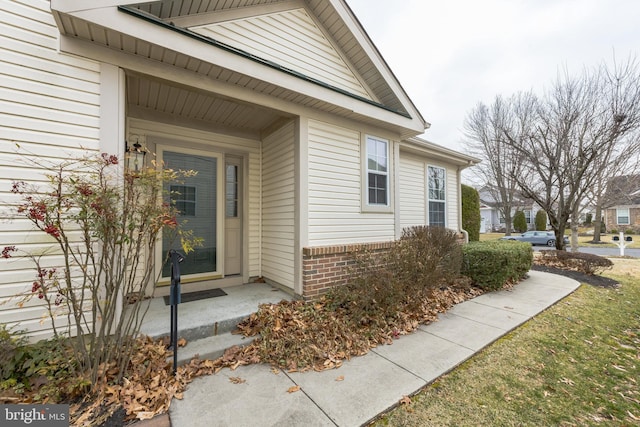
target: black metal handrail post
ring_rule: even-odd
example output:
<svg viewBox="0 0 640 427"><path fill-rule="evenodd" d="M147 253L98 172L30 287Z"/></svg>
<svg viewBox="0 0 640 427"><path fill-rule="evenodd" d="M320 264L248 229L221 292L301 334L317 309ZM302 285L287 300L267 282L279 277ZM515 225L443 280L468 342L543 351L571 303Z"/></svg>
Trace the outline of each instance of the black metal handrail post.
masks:
<svg viewBox="0 0 640 427"><path fill-rule="evenodd" d="M171 306L170 332L170 347L173 351L173 373L176 374L177 366L177 359L178 347L177 343L178 337L178 305L181 301L180 279L180 270L179 265L185 258L175 250L171 249L169 253L171 265L170 308Z"/></svg>

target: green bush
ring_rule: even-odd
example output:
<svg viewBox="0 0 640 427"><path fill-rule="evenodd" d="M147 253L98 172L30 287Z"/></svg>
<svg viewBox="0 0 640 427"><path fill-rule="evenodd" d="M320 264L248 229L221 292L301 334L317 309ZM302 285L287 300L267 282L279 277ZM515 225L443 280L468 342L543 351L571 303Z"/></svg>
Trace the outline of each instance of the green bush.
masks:
<svg viewBox="0 0 640 427"><path fill-rule="evenodd" d="M588 226L592 225L593 215L592 213L587 213L585 217L585 225Z"/></svg>
<svg viewBox="0 0 640 427"><path fill-rule="evenodd" d="M510 241L489 241L469 243L463 247L463 257L462 274L471 278L475 285L487 290L496 290L508 283L521 280L531 268L533 257L533 252L530 244L524 242Z"/></svg>
<svg viewBox="0 0 640 427"><path fill-rule="evenodd" d="M541 210L540 210L536 212L535 221L535 226L537 231L545 231L547 226L547 215L545 211Z"/></svg>
<svg viewBox="0 0 640 427"><path fill-rule="evenodd" d="M514 230L520 233L527 231L527 226L526 219L525 215L523 211L518 210L514 215L513 222L513 224Z"/></svg>
<svg viewBox="0 0 640 427"><path fill-rule="evenodd" d="M18 368L21 368L28 355L21 349L27 344L26 337L20 334L15 334L3 324L0 328L0 389L4 388L8 384L15 385L16 380L15 373ZM5 382L13 378L14 381L7 383Z"/></svg>
<svg viewBox="0 0 640 427"><path fill-rule="evenodd" d="M34 397L36 401L58 402L63 399L74 399L83 394L91 383L78 375L78 366L68 341L63 339L54 339L40 341L32 344L28 343L24 335L18 332L13 334L5 325L0 325L0 390L11 390L18 395L30 389L36 385L41 385L37 393Z"/></svg>
<svg viewBox="0 0 640 427"><path fill-rule="evenodd" d="M462 228L468 232L469 237L469 241L479 241L480 227L481 218L480 211L480 198L477 190L470 186L462 184L461 186L462 198Z"/></svg>

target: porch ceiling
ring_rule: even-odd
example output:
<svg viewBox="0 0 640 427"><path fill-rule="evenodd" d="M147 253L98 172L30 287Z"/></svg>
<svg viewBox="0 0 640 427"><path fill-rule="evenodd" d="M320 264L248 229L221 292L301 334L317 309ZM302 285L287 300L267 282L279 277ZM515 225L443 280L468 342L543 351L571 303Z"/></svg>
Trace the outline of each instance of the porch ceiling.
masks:
<svg viewBox="0 0 640 427"><path fill-rule="evenodd" d="M336 12L334 3L344 0L322 1L318 0L168 0L140 3L128 7L150 16L148 21L121 12L113 6L129 3L121 0L100 0L108 6L101 8L77 9L75 0L53 0L52 7L61 35L61 49L118 65L132 72L131 84L153 85L153 80L136 82L134 74L149 75L166 80L158 87L177 99L186 96L196 100L201 105L186 106L179 111L191 119L206 121L203 109L223 104L232 117L222 120L240 123L243 117L252 117L251 126L263 128L274 121L274 111L296 112L299 107L341 116L394 131L404 138L421 134L427 125L408 98L402 101L397 97L402 88L389 86L390 76L383 76L382 72L391 73L373 45L354 36L354 29L346 24L351 21ZM225 9L263 7L277 3L283 6L305 4L331 33L334 40L349 57L352 64L375 93L378 102L362 99L324 87L316 82L285 74L276 68L254 67L261 58L247 58L221 46L216 49L189 35L182 37L175 35L183 31L172 20L202 18L208 14ZM130 106L135 110L149 110L151 103L157 111L176 114L176 108L130 93ZM171 68L190 73L201 87L190 90L168 83L174 73ZM155 74L149 70L153 63L163 67L163 72ZM266 108L257 114L248 104L260 105ZM371 62L373 50L380 59L381 63ZM203 85L209 95L200 94ZM140 60L147 61L148 66L142 66ZM158 19L162 25L154 24L153 19ZM241 102L232 102L227 104L233 98Z"/></svg>
<svg viewBox="0 0 640 427"><path fill-rule="evenodd" d="M143 119L147 118L170 117L172 122L178 122L204 129L252 138L258 138L272 125L287 115L273 110L260 107L189 87L139 74L127 72L127 108L129 116Z"/></svg>

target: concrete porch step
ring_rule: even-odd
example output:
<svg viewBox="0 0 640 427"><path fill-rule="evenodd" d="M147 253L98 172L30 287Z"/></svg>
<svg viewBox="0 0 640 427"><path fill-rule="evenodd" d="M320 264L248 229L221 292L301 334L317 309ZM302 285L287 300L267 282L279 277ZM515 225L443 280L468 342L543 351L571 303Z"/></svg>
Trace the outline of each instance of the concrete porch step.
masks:
<svg viewBox="0 0 640 427"><path fill-rule="evenodd" d="M234 314L227 318L215 320L212 319L204 324L196 324L189 322L183 322L181 315L182 303L178 310L178 338L184 338L189 342L211 337L229 334L236 329L237 325L243 320L247 318L251 313L256 311L258 307L250 313ZM166 327L164 331L158 335L149 335L153 338L158 338L170 335L170 319L166 318Z"/></svg>
<svg viewBox="0 0 640 427"><path fill-rule="evenodd" d="M221 356L227 348L237 345L248 345L253 340L239 335L234 335L230 332L236 329L237 324L258 310L259 305L267 303L275 303L285 300L292 300L292 295L265 283L257 283L222 288L227 295L178 304L178 337L187 339L187 345L178 349L178 364L184 364L197 354L202 358L212 359ZM154 338L158 338L170 335L170 306L165 305L163 297L150 299L148 309L139 333ZM188 286L182 286L183 293L187 292Z"/></svg>
<svg viewBox="0 0 640 427"><path fill-rule="evenodd" d="M241 335L234 335L229 332L220 335L212 336L199 339L192 341L188 341L186 346L178 348L178 366L188 363L194 356L198 355L200 359L216 359L220 357L224 354L225 350L236 345L241 346L245 346L253 342L254 337L245 337ZM173 361L173 356L171 356L170 361Z"/></svg>

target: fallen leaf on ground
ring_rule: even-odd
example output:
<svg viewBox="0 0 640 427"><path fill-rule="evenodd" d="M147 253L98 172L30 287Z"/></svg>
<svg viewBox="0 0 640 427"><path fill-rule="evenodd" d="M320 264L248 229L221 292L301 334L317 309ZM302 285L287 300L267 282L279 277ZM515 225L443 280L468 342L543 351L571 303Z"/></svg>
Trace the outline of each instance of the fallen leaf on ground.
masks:
<svg viewBox="0 0 640 427"><path fill-rule="evenodd" d="M294 386L290 387L287 391L288 393L292 393L296 392L300 390L300 386Z"/></svg>
<svg viewBox="0 0 640 427"><path fill-rule="evenodd" d="M230 376L229 381L235 384L241 384L246 382L246 380L239 377L231 377Z"/></svg>
<svg viewBox="0 0 640 427"><path fill-rule="evenodd" d="M146 411L144 412L138 412L136 416L137 419L142 420L147 420L152 418L156 415L155 414L154 412L150 412Z"/></svg>
<svg viewBox="0 0 640 427"><path fill-rule="evenodd" d="M403 396L401 400L400 398L399 404L402 405L410 405L412 401L410 397L406 396Z"/></svg>
<svg viewBox="0 0 640 427"><path fill-rule="evenodd" d="M337 381L342 381L344 380L344 376L339 376L334 380Z"/></svg>

